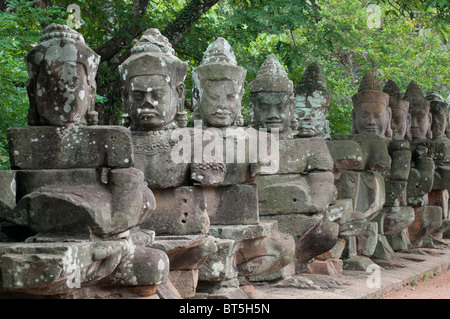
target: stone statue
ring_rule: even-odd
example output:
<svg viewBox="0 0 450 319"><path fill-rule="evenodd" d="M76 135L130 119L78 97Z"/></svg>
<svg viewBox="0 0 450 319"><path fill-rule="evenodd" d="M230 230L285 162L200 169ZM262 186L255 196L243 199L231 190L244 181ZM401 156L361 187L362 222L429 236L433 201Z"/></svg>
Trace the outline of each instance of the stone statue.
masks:
<svg viewBox="0 0 450 319"><path fill-rule="evenodd" d="M331 99L331 93L327 91L326 81L320 67L317 63L312 63L305 71L299 84L295 90L296 105L295 109L298 126L298 137L311 137L318 136L326 139L330 139L330 132L329 123L327 119L328 113L328 109Z"/></svg>
<svg viewBox="0 0 450 319"><path fill-rule="evenodd" d="M362 80L357 93L352 98L354 107L352 113L352 118L353 122L352 133L365 133L374 134L387 140L392 139L391 119L392 115L389 107L389 95L383 92L379 83L371 72L367 71Z"/></svg>
<svg viewBox="0 0 450 319"><path fill-rule="evenodd" d="M431 130L432 120L432 115L430 111L430 102L426 100L423 95L422 91L415 81L411 81L409 84L404 96L404 98L410 102L411 125L410 132L411 130L412 141L414 142L432 139L433 135Z"/></svg>
<svg viewBox="0 0 450 319"><path fill-rule="evenodd" d="M389 105L389 94L382 91L381 86L370 70L364 74L357 93L352 98L354 107L352 112L353 126L351 135L334 135L328 145L332 156L335 162L335 185L337 189L337 203L329 210L331 218L333 210L343 207L342 216L339 221L340 227L340 235L345 241L345 247L341 257L344 261L344 269L351 269L364 270L373 262L369 259L376 253L377 247L385 247L386 240L378 228L378 222L377 218L382 210L386 200L386 188L384 175L391 170L392 161L388 149L388 143L392 139L391 118L392 114Z"/></svg>
<svg viewBox="0 0 450 319"><path fill-rule="evenodd" d="M7 174L14 188L14 196L0 212L3 219L26 228L34 235L1 251L2 288L12 293L18 293L81 298L85 297L94 298L99 295L106 297L118 294L137 297L151 295L168 279L169 259L163 251L147 247L154 240L154 231L140 231L138 225L155 210L155 199L152 192L145 186L143 172L131 167L133 163L131 134L126 128L113 126L84 126L89 122L95 96L95 73L100 59L83 43L81 35L65 26L52 24L45 29L40 43L27 56L30 75L29 89L30 107L29 117L30 127L9 128L8 137L11 159L14 174ZM98 285L109 286L104 290L97 290Z"/></svg>
<svg viewBox="0 0 450 319"><path fill-rule="evenodd" d="M293 135L291 125L295 120L295 99L293 93L293 83L288 79L287 74L284 68L279 62L274 54L270 54L266 59L258 72L256 78L250 83L251 100L250 111L253 115L254 127L258 129L266 129L269 131L276 129L283 135Z"/></svg>
<svg viewBox="0 0 450 319"><path fill-rule="evenodd" d="M431 131L432 123L432 115L430 111L430 101L426 100L421 89L415 81L411 81L408 86L404 96L404 98L410 102L411 126L411 132L412 140L411 144L412 156L411 169L408 180L407 187L407 196L408 204L415 209L415 220L408 228L409 237L412 247L421 247L423 239L441 226L442 222L442 207L429 205L429 193L433 188L436 164L431 156L430 142L433 136Z"/></svg>
<svg viewBox="0 0 450 319"><path fill-rule="evenodd" d="M393 133L392 141L388 143L388 149L391 160L391 166L390 170L384 173L385 181L385 202L383 208L376 218L378 222L379 241L373 255L376 258L389 259L393 257L394 251L407 249L406 229L414 220L414 209L407 206L406 192L408 179L410 170L411 156L410 142L411 138L409 129L410 125L411 117L409 113L409 102L404 99L399 87L393 80L388 80L382 91L389 94L389 106L392 112L392 120L391 122Z"/></svg>
<svg viewBox="0 0 450 319"><path fill-rule="evenodd" d="M244 130L238 126L242 125L241 106L246 70L238 66L232 48L225 39L219 38L209 45L199 66L192 71L194 119L201 119L205 130L214 132L223 142L225 152L223 156L227 166L226 175L220 186L210 187L207 197L207 206L220 207L217 211L210 215L211 225L210 233L217 237L218 252L208 258L200 272L199 279L202 283L203 291L220 295L222 291L238 287L237 276L249 277L274 273L287 265L292 259L294 252L294 245L292 236L278 232L275 221L260 221L259 217L257 188L253 181L265 164L260 162L258 158L253 162L249 149L251 138L257 132L253 129ZM228 157L229 153L236 156ZM219 264L223 267L216 269ZM268 136L264 133L263 138Z"/></svg>
<svg viewBox="0 0 450 319"><path fill-rule="evenodd" d="M171 45L158 29L148 29L133 48L130 57L119 67L122 84L122 95L125 107L124 124L130 127L133 139L135 167L143 172L148 187L152 190L157 203L155 212L141 224L141 228L154 230L157 236L151 246L167 252L170 262L170 279L178 294L185 298L195 296L199 269L208 255L217 250L213 237L207 235L210 227L210 219L208 215L212 208L207 207L204 191L200 186L211 185L223 181L226 169L221 158L203 151L212 135L197 128L186 128L187 118L184 110L185 92L184 80L187 73L188 65L175 56ZM188 155L181 158L179 152Z"/></svg>
<svg viewBox="0 0 450 319"><path fill-rule="evenodd" d="M209 45L201 63L192 73L193 86L192 101L194 111L192 117L192 122L200 118L206 126L213 127L224 128L234 126L241 126L243 123L243 118L241 112L241 104L244 91L244 83L246 75L246 70L237 65L236 59L231 47L224 38L219 37L216 41Z"/></svg>
<svg viewBox="0 0 450 319"><path fill-rule="evenodd" d="M30 103L28 118L29 125L39 125L56 126L72 124L97 124L97 115L94 109L96 94L96 88L95 75L101 58L91 49L87 47L81 34L64 25L52 24L45 29L40 43L32 49L25 59L29 76L27 87Z"/></svg>
<svg viewBox="0 0 450 319"><path fill-rule="evenodd" d="M269 55L260 68L255 79L250 83L251 101L251 109L254 115L254 126L259 129L266 128L271 132L277 129L280 133L279 147L280 151L280 164L277 174L262 174L257 176L255 182L258 187L259 207L262 219L268 219L277 220L281 232L292 234L296 243L296 272L302 272L306 270L307 262L319 255L329 250L336 244L339 225L325 219L325 212L333 197L333 184L334 180L332 172L333 163L324 139L320 137L305 138L303 133L302 138L294 137L290 126L295 118L295 101L292 81L290 81L284 68L274 55Z"/></svg>
<svg viewBox="0 0 450 319"><path fill-rule="evenodd" d="M428 195L430 205L438 206L442 208L442 225L436 231L431 234L435 239L441 239L443 235L450 227L450 223L448 215L448 202L450 187L450 140L445 133L447 128L448 122L449 106L444 100L442 96L437 92L433 91L426 96L426 100L430 101L430 111L432 115L432 124L431 128L433 139L429 143L429 147L430 155L436 165L435 170L433 186L432 190Z"/></svg>

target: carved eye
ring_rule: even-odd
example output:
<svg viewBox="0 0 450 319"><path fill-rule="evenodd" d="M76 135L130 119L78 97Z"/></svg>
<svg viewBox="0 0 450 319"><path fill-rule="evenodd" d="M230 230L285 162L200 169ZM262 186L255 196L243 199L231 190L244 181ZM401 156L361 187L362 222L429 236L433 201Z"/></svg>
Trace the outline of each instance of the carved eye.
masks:
<svg viewBox="0 0 450 319"><path fill-rule="evenodd" d="M152 94L152 97L156 100L158 100L162 98L163 96L163 92L162 94L161 90L154 90Z"/></svg>
<svg viewBox="0 0 450 319"><path fill-rule="evenodd" d="M236 98L234 94L228 94L227 96L227 100L232 101L234 101Z"/></svg>

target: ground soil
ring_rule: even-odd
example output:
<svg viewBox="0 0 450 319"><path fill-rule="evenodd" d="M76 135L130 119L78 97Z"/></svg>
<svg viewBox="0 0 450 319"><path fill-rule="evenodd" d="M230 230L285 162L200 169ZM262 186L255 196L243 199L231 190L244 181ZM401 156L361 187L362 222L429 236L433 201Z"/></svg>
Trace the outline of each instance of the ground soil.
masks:
<svg viewBox="0 0 450 319"><path fill-rule="evenodd" d="M428 275L423 279L413 283L409 284L400 290L383 297L383 299L450 299L450 269L440 274L432 274Z"/></svg>

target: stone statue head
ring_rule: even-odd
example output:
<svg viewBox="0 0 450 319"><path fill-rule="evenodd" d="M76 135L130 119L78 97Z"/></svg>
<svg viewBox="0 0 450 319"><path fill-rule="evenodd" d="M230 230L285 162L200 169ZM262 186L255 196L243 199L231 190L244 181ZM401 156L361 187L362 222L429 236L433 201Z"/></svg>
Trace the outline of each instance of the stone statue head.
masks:
<svg viewBox="0 0 450 319"><path fill-rule="evenodd" d="M392 114L391 126L393 133L392 139L396 141L397 140L411 140L410 125L411 127L411 116L409 112L409 102L403 98L403 94L401 93L400 89L394 81L389 79L386 83L382 91L389 94L389 106L391 110Z"/></svg>
<svg viewBox="0 0 450 319"><path fill-rule="evenodd" d="M147 29L138 42L132 49L130 57L119 66L120 77L122 82L122 97L125 108L124 120L131 130L141 131L167 129L187 126L187 117L184 111L185 89L184 80L186 76L188 67L187 63L182 61L174 55L174 51L167 38L162 35L158 29Z"/></svg>
<svg viewBox="0 0 450 319"><path fill-rule="evenodd" d="M298 126L297 128L299 137L308 137L319 136L325 138L330 138L330 132L329 123L327 119L328 115L328 109L331 99L331 93L327 91L326 81L318 63L313 63L307 67L307 68L303 74L301 81L295 90L296 106L295 110Z"/></svg>
<svg viewBox="0 0 450 319"><path fill-rule="evenodd" d="M409 111L411 115L411 125L410 132L411 130L412 141L430 140L433 136L431 129L432 121L432 115L430 111L430 102L425 99L422 91L415 81L411 81L409 84L405 93L404 98L410 102Z"/></svg>
<svg viewBox="0 0 450 319"><path fill-rule="evenodd" d="M96 92L96 86L95 77L100 60L99 56L85 44L82 35L66 26L57 24L52 24L45 28L39 44L30 51L25 58L29 77L27 87L30 104L28 119L29 125L65 126L71 124L95 124L96 120L95 104Z"/></svg>
<svg viewBox="0 0 450 319"><path fill-rule="evenodd" d="M253 120L255 128L266 128L269 132L272 129L277 129L281 132L288 132L291 128L292 120L295 119L295 99L293 93L293 83L289 79L285 69L273 53L266 58L258 72L255 79L250 83L251 101L250 110L253 114Z"/></svg>
<svg viewBox="0 0 450 319"><path fill-rule="evenodd" d="M352 118L353 122L352 133L367 133L374 134L387 140L392 139L391 118L391 110L389 107L389 96L387 93L383 92L379 83L372 73L369 70L364 76L359 87L358 93L352 97L353 105Z"/></svg>
<svg viewBox="0 0 450 319"><path fill-rule="evenodd" d="M192 71L193 89L192 95L193 109L191 120L202 119L204 126L215 127L222 127L239 126L243 124L243 120L241 112L241 104L244 91L244 83L246 75L246 70L237 65L236 59L231 47L227 41L223 38L219 37L217 40L210 44L204 54L203 59L200 65Z"/></svg>
<svg viewBox="0 0 450 319"><path fill-rule="evenodd" d="M432 115L432 122L431 129L433 137L434 138L445 136L445 134L448 123L449 106L444 100L442 96L437 92L433 91L426 96L426 100L430 101L430 111Z"/></svg>

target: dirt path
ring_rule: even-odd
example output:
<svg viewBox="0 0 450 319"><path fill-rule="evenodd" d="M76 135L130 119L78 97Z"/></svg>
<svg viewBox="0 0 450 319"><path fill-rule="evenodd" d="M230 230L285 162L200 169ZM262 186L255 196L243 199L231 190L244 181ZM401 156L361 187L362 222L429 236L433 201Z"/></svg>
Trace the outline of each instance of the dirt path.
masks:
<svg viewBox="0 0 450 319"><path fill-rule="evenodd" d="M450 299L450 270L445 272L434 276L431 274L424 279L425 280L420 280L415 283L406 286L401 290L392 293L382 298L385 299Z"/></svg>

